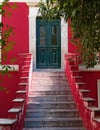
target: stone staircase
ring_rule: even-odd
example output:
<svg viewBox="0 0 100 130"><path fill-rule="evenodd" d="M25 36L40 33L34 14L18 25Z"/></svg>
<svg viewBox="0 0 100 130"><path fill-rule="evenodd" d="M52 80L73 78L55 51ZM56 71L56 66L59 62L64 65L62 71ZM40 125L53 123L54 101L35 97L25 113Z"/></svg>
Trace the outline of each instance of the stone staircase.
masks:
<svg viewBox="0 0 100 130"><path fill-rule="evenodd" d="M33 72L32 78L32 82L28 97L28 102L26 116L23 130L85 130L84 126L83 128L83 123L81 118L79 117L79 113L74 102L74 100L69 87L68 86L64 72Z"/></svg>

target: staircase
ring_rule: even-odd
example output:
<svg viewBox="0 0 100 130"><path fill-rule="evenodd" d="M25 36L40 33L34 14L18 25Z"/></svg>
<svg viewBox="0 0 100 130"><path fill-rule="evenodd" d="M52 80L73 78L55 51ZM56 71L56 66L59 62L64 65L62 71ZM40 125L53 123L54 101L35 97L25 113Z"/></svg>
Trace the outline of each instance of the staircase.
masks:
<svg viewBox="0 0 100 130"><path fill-rule="evenodd" d="M25 121L23 130L85 130L85 128L83 126L82 120L79 116L79 113L74 102L73 97L71 93L70 89L68 86L64 72L34 72L32 76L32 82L28 97L28 103Z"/></svg>

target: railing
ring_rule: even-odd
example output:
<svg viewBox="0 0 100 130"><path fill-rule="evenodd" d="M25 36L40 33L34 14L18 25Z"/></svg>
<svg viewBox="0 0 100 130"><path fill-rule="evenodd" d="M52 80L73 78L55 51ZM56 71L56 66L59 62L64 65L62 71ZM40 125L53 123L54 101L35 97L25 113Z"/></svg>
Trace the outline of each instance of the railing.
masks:
<svg viewBox="0 0 100 130"><path fill-rule="evenodd" d="M72 91L76 104L84 123L84 127L85 126L87 130L100 130L100 108L95 107L94 103L95 101L96 100L90 97L89 96L89 90L86 89L86 84L82 81L82 77L80 76L79 67L79 62L78 55L77 53L73 54L74 53L70 53L65 55L65 69L66 77L68 81L70 87Z"/></svg>
<svg viewBox="0 0 100 130"><path fill-rule="evenodd" d="M0 130L22 130L23 128L24 122L26 111L27 102L28 92L30 85L32 69L32 55L27 53L23 54L20 54L19 65L20 63L19 70L20 81L18 85L18 90L16 92L16 97L12 102L12 107L9 111L8 109L8 118L4 118L2 119L1 117L0 122Z"/></svg>

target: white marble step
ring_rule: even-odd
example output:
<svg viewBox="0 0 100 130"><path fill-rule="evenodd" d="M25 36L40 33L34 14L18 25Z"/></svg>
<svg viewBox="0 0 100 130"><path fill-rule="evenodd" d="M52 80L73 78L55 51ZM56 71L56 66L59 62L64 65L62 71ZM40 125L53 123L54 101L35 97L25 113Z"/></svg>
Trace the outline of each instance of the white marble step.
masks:
<svg viewBox="0 0 100 130"><path fill-rule="evenodd" d="M19 90L15 92L18 94L23 94L27 92L24 90Z"/></svg>
<svg viewBox="0 0 100 130"><path fill-rule="evenodd" d="M17 120L18 119L14 119L4 118L0 118L0 125L10 125L14 124Z"/></svg>
<svg viewBox="0 0 100 130"><path fill-rule="evenodd" d="M25 99L17 98L12 101L14 102L24 102Z"/></svg>
<svg viewBox="0 0 100 130"><path fill-rule="evenodd" d="M21 111L21 108L12 108L7 111L10 113L17 113Z"/></svg>

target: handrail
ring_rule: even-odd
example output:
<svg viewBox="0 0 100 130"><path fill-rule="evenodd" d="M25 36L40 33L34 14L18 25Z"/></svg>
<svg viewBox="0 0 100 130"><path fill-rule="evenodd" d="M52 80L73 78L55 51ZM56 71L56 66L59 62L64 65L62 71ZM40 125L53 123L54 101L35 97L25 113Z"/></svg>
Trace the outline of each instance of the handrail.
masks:
<svg viewBox="0 0 100 130"><path fill-rule="evenodd" d="M68 81L70 87L72 91L76 104L82 118L85 126L87 130L99 130L100 128L100 118L96 118L95 119L95 115L97 112L99 117L100 117L100 109L94 106L94 102L95 100L91 98L87 99L89 98L83 98L83 93L81 90L80 92L79 84L76 84L75 75L77 75L77 77L80 76L79 71L79 64L77 60L77 58L78 54L74 53L76 54L72 53L74 54L71 53L69 53L65 55L65 69L66 77ZM85 85L85 83L80 83L83 85ZM84 90L83 88L84 92L85 92L86 92L85 88Z"/></svg>

